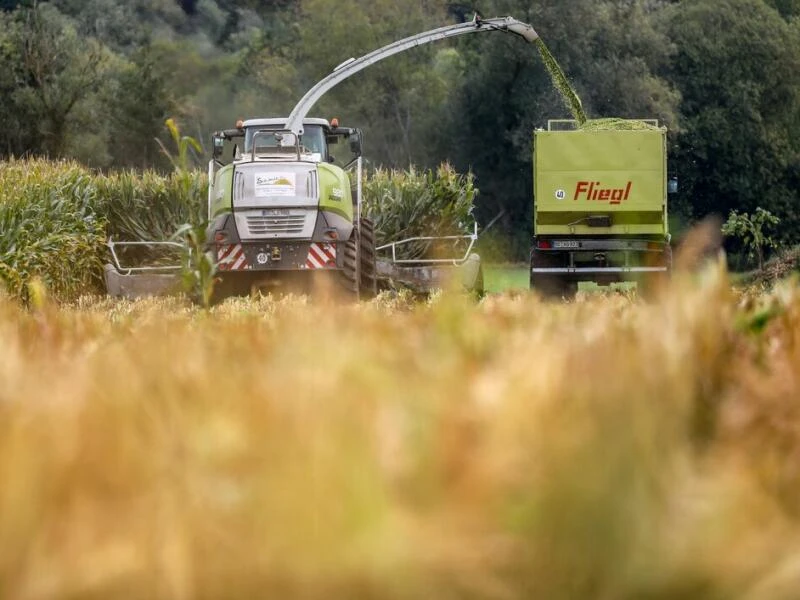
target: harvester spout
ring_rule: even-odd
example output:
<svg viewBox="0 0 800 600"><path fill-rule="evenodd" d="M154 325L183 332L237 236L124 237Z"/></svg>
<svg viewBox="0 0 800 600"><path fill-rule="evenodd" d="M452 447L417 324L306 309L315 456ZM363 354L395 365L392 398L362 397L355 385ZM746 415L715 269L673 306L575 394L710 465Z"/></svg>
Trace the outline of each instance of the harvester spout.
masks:
<svg viewBox="0 0 800 600"><path fill-rule="evenodd" d="M286 128L297 135L302 135L303 131L302 122L319 98L331 88L363 69L384 59L409 49L435 41L464 34L497 31L516 34L531 43L538 39L538 35L531 25L519 21L511 17L503 17L482 19L477 16L470 22L450 25L408 37L378 49L357 59L349 59L341 64L330 74L321 80L305 94L291 112L287 121Z"/></svg>
<svg viewBox="0 0 800 600"><path fill-rule="evenodd" d="M522 37L528 42L532 43L540 37L531 25L518 21L514 19L508 18L511 22L507 24L507 30Z"/></svg>

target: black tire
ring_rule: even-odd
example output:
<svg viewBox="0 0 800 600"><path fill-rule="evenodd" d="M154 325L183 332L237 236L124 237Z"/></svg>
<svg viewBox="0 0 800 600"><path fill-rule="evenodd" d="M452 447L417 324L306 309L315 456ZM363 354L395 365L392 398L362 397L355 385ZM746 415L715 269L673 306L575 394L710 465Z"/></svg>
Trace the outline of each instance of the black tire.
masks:
<svg viewBox="0 0 800 600"><path fill-rule="evenodd" d="M484 274L482 264L479 268L475 283L472 291L476 294L479 298L485 296L485 291Z"/></svg>
<svg viewBox="0 0 800 600"><path fill-rule="evenodd" d="M670 243L666 243L663 254L663 263L667 268L667 272L668 276L671 276L673 267L673 252Z"/></svg>
<svg viewBox="0 0 800 600"><path fill-rule="evenodd" d="M367 300L375 297L377 293L376 242L375 236L374 225L371 219L362 218L359 245L360 252L359 256L360 276L360 299Z"/></svg>
<svg viewBox="0 0 800 600"><path fill-rule="evenodd" d="M665 245L661 255L651 262L649 266L666 267L666 271L662 272L652 273L643 278L642 287L643 295L648 298L653 298L658 296L669 284L671 278L673 265L673 255L671 246L667 243Z"/></svg>
<svg viewBox="0 0 800 600"><path fill-rule="evenodd" d="M249 288L241 274L237 273L227 273L224 275L217 274L216 279L211 297L211 304L216 305L220 304L226 299L230 297L243 296L249 294Z"/></svg>
<svg viewBox="0 0 800 600"><path fill-rule="evenodd" d="M576 287L564 274L535 273L531 272L530 277L530 288L536 291L546 299L559 300L572 297L576 291ZM531 270L535 267L546 268L555 268L563 266L561 257L548 252L543 252L535 248L531 249Z"/></svg>
<svg viewBox="0 0 800 600"><path fill-rule="evenodd" d="M343 264L342 269L338 271L339 284L346 295L354 299L358 298L359 285L357 280L358 242L358 233L356 228L354 228L349 239L344 246Z"/></svg>

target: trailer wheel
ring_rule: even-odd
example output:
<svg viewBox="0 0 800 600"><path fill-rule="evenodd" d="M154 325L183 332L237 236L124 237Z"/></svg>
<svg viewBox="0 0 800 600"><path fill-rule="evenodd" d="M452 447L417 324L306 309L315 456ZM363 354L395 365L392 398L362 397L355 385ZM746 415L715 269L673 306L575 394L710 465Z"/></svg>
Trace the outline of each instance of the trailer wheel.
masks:
<svg viewBox="0 0 800 600"><path fill-rule="evenodd" d="M663 251L651 265L661 267L666 267L666 271L662 272L652 273L643 278L643 295L647 298L653 298L658 296L668 285L672 275L673 259L672 247L667 243L664 247Z"/></svg>
<svg viewBox="0 0 800 600"><path fill-rule="evenodd" d="M371 299L377 295L376 241L373 221L366 218L361 218L361 233L359 242L360 256L359 254L360 277L360 299Z"/></svg>
<svg viewBox="0 0 800 600"><path fill-rule="evenodd" d="M531 288L540 293L545 299L556 300L568 299L575 295L575 287L573 283L564 279L562 276L545 274L532 274L530 282Z"/></svg>
<svg viewBox="0 0 800 600"><path fill-rule="evenodd" d="M559 300L572 297L576 290L576 286L562 274L540 273L534 273L531 271L530 278L530 288L536 291L546 299ZM531 270L535 267L546 268L555 268L563 266L561 257L533 248L531 251Z"/></svg>

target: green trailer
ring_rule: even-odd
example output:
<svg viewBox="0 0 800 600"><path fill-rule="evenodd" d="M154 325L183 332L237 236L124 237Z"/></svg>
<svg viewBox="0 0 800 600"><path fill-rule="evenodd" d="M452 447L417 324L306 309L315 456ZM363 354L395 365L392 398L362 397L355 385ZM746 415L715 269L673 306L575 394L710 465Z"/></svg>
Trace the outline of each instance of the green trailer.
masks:
<svg viewBox="0 0 800 600"><path fill-rule="evenodd" d="M550 121L546 130L535 130L533 142L534 209L533 240L530 257L530 286L547 296L563 297L575 292L578 282L589 281L602 285L623 281L646 283L666 277L671 269L672 258L667 217L668 182L666 156L666 130L654 121L615 121L604 124L590 122L579 128L573 121Z"/></svg>

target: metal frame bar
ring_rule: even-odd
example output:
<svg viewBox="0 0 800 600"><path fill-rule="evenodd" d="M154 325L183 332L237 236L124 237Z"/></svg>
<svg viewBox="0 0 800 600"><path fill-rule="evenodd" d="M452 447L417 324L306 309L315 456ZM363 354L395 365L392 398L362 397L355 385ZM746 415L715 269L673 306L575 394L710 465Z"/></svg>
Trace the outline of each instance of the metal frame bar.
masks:
<svg viewBox="0 0 800 600"><path fill-rule="evenodd" d="M666 272L669 271L667 267L624 267L568 267L546 268L531 268L530 273L559 273L563 274L578 273L643 273Z"/></svg>
<svg viewBox="0 0 800 600"><path fill-rule="evenodd" d="M473 233L471 234L456 236L422 236L409 238L393 242L377 247L375 251L381 251L391 247L392 259L392 263L397 264L412 264L416 265L437 264L450 264L457 266L465 263L468 259L472 249L478 238L477 227L477 222L475 222ZM416 241L462 240L467 238L470 242L462 258L444 259L397 259L396 254L397 246Z"/></svg>
<svg viewBox="0 0 800 600"><path fill-rule="evenodd" d="M168 246L183 249L183 245L177 242L167 241L147 241L115 242L111 237L105 242L111 253L115 268L121 275L130 275L136 272L163 272L178 271L183 267L180 265L149 266L135 267L123 267L120 262L114 247L121 246Z"/></svg>

